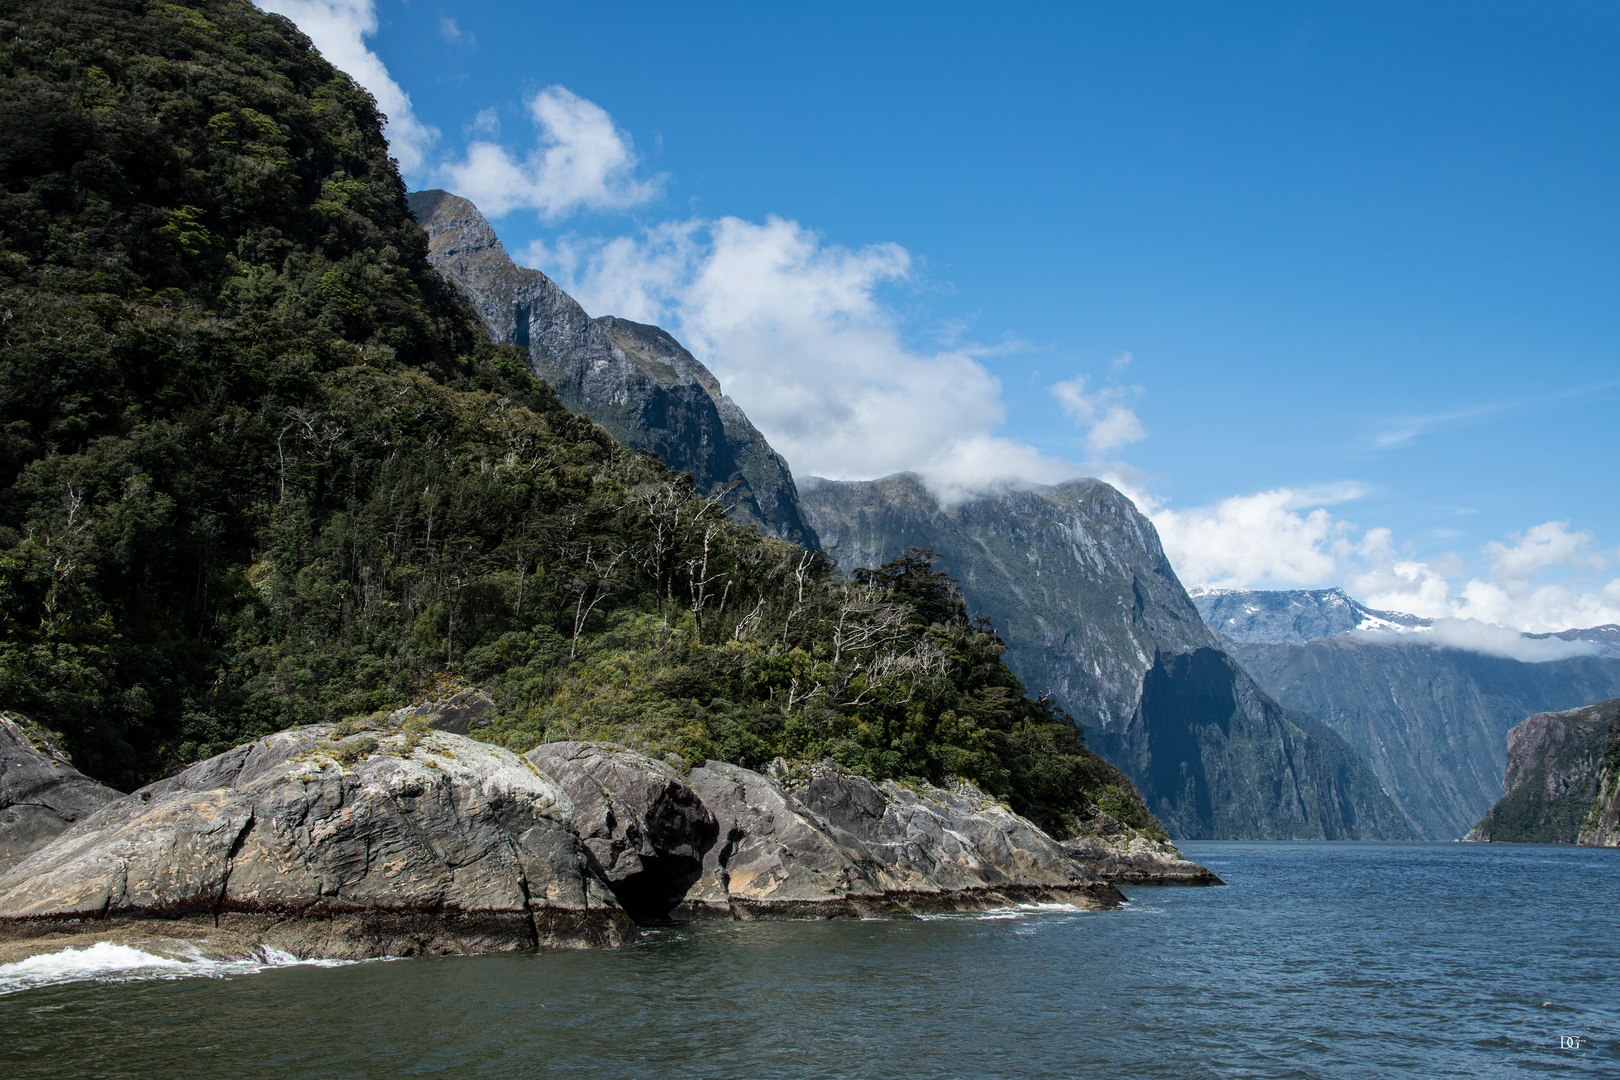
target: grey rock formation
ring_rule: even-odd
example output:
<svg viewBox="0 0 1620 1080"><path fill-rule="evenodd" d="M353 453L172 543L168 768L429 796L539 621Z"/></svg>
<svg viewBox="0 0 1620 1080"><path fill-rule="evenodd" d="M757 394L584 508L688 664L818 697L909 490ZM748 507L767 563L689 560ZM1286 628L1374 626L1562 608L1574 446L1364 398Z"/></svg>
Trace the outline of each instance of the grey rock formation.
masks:
<svg viewBox="0 0 1620 1080"><path fill-rule="evenodd" d="M1111 883L1118 885L1210 885L1223 884L1219 878L1206 868L1187 859L1174 845L1148 836L1120 822L1104 811L1096 808L1089 818L1080 822L1077 836L1062 842L1062 847L1068 855Z"/></svg>
<svg viewBox="0 0 1620 1080"><path fill-rule="evenodd" d="M378 723L322 725L282 732L199 763L177 775L111 802L17 864L0 881L0 939L46 935L73 928L105 934L123 924L147 920L158 935L192 937L218 933L305 957L355 957L619 944L637 936L633 924L589 863L574 831L572 805L559 787L515 754L457 735Z"/></svg>
<svg viewBox="0 0 1620 1080"><path fill-rule="evenodd" d="M576 808L576 824L589 852L628 910L643 917L798 918L973 910L1036 899L1102 907L1117 901L1112 879L1159 884L1208 884L1219 880L1166 844L1154 844L1099 812L1082 838L1063 845L968 783L946 789L873 783L829 763L790 766L778 759L765 774L713 760L684 777L669 765L615 745L569 742L540 745L527 756L566 789Z"/></svg>
<svg viewBox="0 0 1620 1080"><path fill-rule="evenodd" d="M1272 643L1299 643L1345 634L1353 630L1428 626L1431 620L1403 613L1368 608L1339 589L1307 590L1252 590L1193 587L1188 594L1206 624L1222 636L1237 642Z"/></svg>
<svg viewBox="0 0 1620 1080"><path fill-rule="evenodd" d="M122 794L79 773L48 732L22 713L0 712L0 875L29 853L59 835L73 824Z"/></svg>
<svg viewBox="0 0 1620 1080"><path fill-rule="evenodd" d="M878 785L825 763L793 774L779 768L777 778L712 760L687 779L719 824L719 840L705 855L702 875L677 912L687 917L852 917L881 913L979 910L1018 902L1053 901L1088 907L1110 906L1121 899L1117 890L1074 859L1042 831L967 784L953 791L924 786L914 792L891 782Z"/></svg>
<svg viewBox="0 0 1620 1080"><path fill-rule="evenodd" d="M1503 782L1506 793L1463 839L1476 842L1576 843L1594 810L1594 801L1599 792L1601 768L1610 737L1620 723L1620 700L1612 700L1559 712L1534 714L1507 732L1507 759Z"/></svg>
<svg viewBox="0 0 1620 1080"><path fill-rule="evenodd" d="M1256 644L1227 641L1224 646L1257 683L1286 707L1311 714L1333 728L1364 756L1382 786L1398 804L1421 838L1451 840L1463 836L1505 792L1501 780L1507 763L1506 736L1510 727L1533 713L1561 710L1620 695L1620 660L1589 656L1535 663L1398 641L1361 640L1340 636L1305 643Z"/></svg>
<svg viewBox="0 0 1620 1080"><path fill-rule="evenodd" d="M787 465L735 404L723 394L718 380L669 334L659 328L609 316L593 319L545 274L513 264L490 225L471 202L440 190L409 194L409 207L430 236L430 261L470 299L494 339L526 348L534 372L552 384L566 408L589 416L627 446L657 453L671 467L691 474L698 494L720 498L732 517L792 542L815 546L816 538L800 516L797 490Z"/></svg>
<svg viewBox="0 0 1620 1080"><path fill-rule="evenodd" d="M941 552L944 567L957 578L972 611L986 613L1009 646L1008 660L1035 692L1053 692L1087 728L1113 730L1127 724L1139 704L1142 683L1157 650L1174 655L1216 643L1173 573L1152 525L1123 494L1099 480L1085 480L1013 491L942 508L917 475L904 473L873 481L839 482L807 477L801 487L802 504L826 551L845 572L859 566L877 566L915 546Z"/></svg>
<svg viewBox="0 0 1620 1080"><path fill-rule="evenodd" d="M1527 638L1542 640L1552 639L1587 642L1596 647L1594 655L1611 659L1620 659L1620 624L1604 624L1595 627L1569 629L1553 633L1533 633L1522 635Z"/></svg>
<svg viewBox="0 0 1620 1080"><path fill-rule="evenodd" d="M701 873L703 856L714 846L718 830L714 817L671 766L631 750L605 744L562 742L540 745L526 756L538 770L557 781L569 796L575 809L575 827L589 856L629 914L639 922L664 918L682 901Z"/></svg>
<svg viewBox="0 0 1620 1080"><path fill-rule="evenodd" d="M1186 838L1405 838L1410 829L1358 756L1333 732L1304 716L1287 714L1229 660L1176 578L1151 523L1118 491L1096 479L1015 490L943 508L915 475L901 474L865 483L805 480L800 495L808 519L842 569L879 565L915 545L942 553L942 566L958 579L970 610L987 614L1009 646L1006 658L1032 691L1050 693L1085 725L1091 747L1127 772L1171 835Z"/></svg>
<svg viewBox="0 0 1620 1080"><path fill-rule="evenodd" d="M395 711L389 718L392 723L402 726L414 720L419 720L433 729L464 735L489 726L498 718L498 712L493 700L486 692L476 689L464 689L438 701L424 702Z"/></svg>

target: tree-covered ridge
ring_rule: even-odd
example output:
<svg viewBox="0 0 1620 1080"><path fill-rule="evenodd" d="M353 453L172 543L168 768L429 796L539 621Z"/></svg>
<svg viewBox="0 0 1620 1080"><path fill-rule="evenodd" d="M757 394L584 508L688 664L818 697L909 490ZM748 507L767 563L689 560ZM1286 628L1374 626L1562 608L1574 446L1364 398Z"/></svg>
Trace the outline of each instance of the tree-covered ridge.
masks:
<svg viewBox="0 0 1620 1080"><path fill-rule="evenodd" d="M0 628L0 697L61 727L86 770L125 786L181 758L269 722L239 718L228 672L240 634L242 568L259 562L285 465L305 457L329 429L301 428L298 417L323 413L334 372L362 365L378 373L417 370L449 385L498 391L543 411L557 407L517 358L490 345L456 295L425 264L425 239L408 214L370 96L320 58L290 23L237 1L178 5L78 1L9 5L0 23Z"/></svg>
<svg viewBox="0 0 1620 1080"><path fill-rule="evenodd" d="M1098 804L1129 824L1155 827L1127 780L1084 747L1078 727L1047 702L1031 699L1001 660L1002 645L921 552L839 584L824 557L737 525L652 456L626 450L531 377L520 351L488 342L472 313L426 263L426 236L410 217L369 96L322 60L290 23L236 0L179 5L81 0L16 6L0 24L0 450L0 700L59 729L84 771L126 787L277 728L393 708L448 682L477 683L494 693L502 718L480 734L519 749L562 737L612 738L694 761L834 758L872 777L937 781L964 775L1054 829Z"/></svg>

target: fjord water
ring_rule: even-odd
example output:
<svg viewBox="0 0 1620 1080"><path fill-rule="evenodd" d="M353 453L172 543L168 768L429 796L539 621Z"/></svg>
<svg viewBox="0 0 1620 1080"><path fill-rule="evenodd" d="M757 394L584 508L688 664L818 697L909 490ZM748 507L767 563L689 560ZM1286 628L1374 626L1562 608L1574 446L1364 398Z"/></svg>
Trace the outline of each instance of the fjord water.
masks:
<svg viewBox="0 0 1620 1080"><path fill-rule="evenodd" d="M1064 1077L1491 1077L1527 1074L1620 1075L1620 851L1538 846L1188 843L1183 848L1230 883L1222 889L1135 888L1123 911L1034 910L908 921L687 924L654 930L647 945L614 952L566 952L374 962L339 966L221 967L205 978L174 967L135 969L104 956L99 977L45 985L44 968L1 970L0 1073L12 1077L388 1076L793 1078Z"/></svg>

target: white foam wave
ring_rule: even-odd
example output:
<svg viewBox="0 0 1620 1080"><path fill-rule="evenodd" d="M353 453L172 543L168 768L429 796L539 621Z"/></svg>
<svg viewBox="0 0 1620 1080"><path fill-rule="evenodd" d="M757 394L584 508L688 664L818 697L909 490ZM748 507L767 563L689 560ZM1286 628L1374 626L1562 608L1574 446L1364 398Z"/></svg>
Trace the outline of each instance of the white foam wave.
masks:
<svg viewBox="0 0 1620 1080"><path fill-rule="evenodd" d="M246 958L226 959L207 958L192 946L177 942L162 955L124 944L97 942L83 949L70 947L0 966L0 996L42 987L82 981L117 982L152 980L170 980L194 977L219 978L256 973L271 968L304 965L327 967L343 965L355 961L324 960L303 960L277 949L262 947Z"/></svg>
<svg viewBox="0 0 1620 1080"><path fill-rule="evenodd" d="M1023 919L1035 914L1058 914L1071 915L1087 913L1090 909L1080 908L1068 903L1058 902L1041 902L1020 904L974 912L941 913L920 915L919 919L965 919L986 921Z"/></svg>

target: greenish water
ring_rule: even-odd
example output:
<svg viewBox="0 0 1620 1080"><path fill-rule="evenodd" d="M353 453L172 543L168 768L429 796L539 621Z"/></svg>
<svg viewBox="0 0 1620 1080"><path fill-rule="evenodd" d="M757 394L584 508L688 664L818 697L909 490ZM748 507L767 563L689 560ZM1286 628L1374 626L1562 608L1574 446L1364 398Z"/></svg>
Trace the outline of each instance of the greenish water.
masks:
<svg viewBox="0 0 1620 1080"><path fill-rule="evenodd" d="M900 922L697 924L654 930L647 945L615 952L566 952L252 969L135 968L113 961L96 977L43 985L74 974L65 967L1 970L0 1068L7 1077L427 1076L520 1077L1402 1077L1620 1074L1620 851L1525 846L1205 843L1184 848L1230 882L1224 889L1132 889L1133 902L1121 912L1030 911Z"/></svg>

